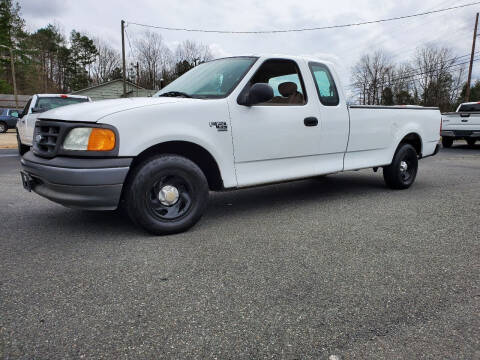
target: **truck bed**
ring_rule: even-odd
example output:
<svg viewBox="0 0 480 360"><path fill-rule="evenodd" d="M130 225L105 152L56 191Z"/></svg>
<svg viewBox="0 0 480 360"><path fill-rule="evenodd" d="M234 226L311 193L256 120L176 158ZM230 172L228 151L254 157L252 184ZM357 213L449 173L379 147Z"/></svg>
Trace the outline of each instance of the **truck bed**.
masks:
<svg viewBox="0 0 480 360"><path fill-rule="evenodd" d="M344 169L351 170L371 166L383 166L390 163L398 143L405 134L412 133L419 134L420 138L421 156L425 157L433 154L439 139L440 121L440 114L439 109L435 107L401 106L355 105L349 105L350 133L347 151L345 156Z"/></svg>

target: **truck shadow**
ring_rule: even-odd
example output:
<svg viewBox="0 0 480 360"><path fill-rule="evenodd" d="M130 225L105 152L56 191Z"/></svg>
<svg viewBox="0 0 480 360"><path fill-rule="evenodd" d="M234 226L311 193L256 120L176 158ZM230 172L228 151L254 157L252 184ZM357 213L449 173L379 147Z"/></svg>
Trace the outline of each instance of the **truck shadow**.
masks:
<svg viewBox="0 0 480 360"><path fill-rule="evenodd" d="M284 207L295 206L295 211L301 211L302 206L308 207L311 203L320 203L324 201L341 203L347 199L352 199L357 196L376 195L391 191L385 187L381 175L375 175L363 173L351 173L349 174L333 175L316 179L311 179L225 192L211 193L209 205L200 223L186 234L191 234L197 231L205 231L212 227L218 228L217 223L227 221L243 213L247 212L252 216L268 211L276 212L276 207ZM142 234L149 235L133 224L122 211L108 211L104 212L71 210L58 206L51 211L35 214L35 223L59 229L60 233L88 234L95 235L106 234L108 239L128 238Z"/></svg>
<svg viewBox="0 0 480 360"><path fill-rule="evenodd" d="M382 177L364 173L360 174L350 173L351 174L334 175L318 178L257 187L221 193L212 193L209 207L204 217L211 217L215 218L222 217L222 222L227 217L233 217L238 213L247 211L251 213L262 212L266 209L271 209L276 206L287 207L294 205L298 210L299 204L321 203L323 201L343 201L347 198L372 194L378 194L389 191L385 186Z"/></svg>

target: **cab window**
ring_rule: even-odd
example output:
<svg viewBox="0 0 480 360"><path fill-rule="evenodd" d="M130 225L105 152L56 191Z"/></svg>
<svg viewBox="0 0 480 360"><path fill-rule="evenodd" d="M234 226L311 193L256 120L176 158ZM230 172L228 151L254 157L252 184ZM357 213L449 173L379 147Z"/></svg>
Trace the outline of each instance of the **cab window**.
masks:
<svg viewBox="0 0 480 360"><path fill-rule="evenodd" d="M302 105L306 104L306 95L304 86L298 66L293 60L273 59L264 62L257 71L248 84L249 87L257 83L265 83L271 86L274 92L274 98L270 101L259 104L260 105Z"/></svg>
<svg viewBox="0 0 480 360"><path fill-rule="evenodd" d="M339 98L337 89L331 73L325 65L317 63L310 63L309 65L312 75L314 79L320 101L322 105L329 106L335 106L339 104Z"/></svg>

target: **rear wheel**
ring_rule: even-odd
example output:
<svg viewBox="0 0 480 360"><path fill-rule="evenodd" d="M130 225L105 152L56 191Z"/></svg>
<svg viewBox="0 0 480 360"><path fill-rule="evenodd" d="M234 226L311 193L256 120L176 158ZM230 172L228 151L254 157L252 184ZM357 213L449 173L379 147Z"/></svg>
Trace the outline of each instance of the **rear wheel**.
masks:
<svg viewBox="0 0 480 360"><path fill-rule="evenodd" d="M16 135L17 141L18 151L21 156L22 156L31 149L29 148L31 147L22 144L19 136L18 131Z"/></svg>
<svg viewBox="0 0 480 360"><path fill-rule="evenodd" d="M5 133L8 129L8 128L5 122L0 122L0 133Z"/></svg>
<svg viewBox="0 0 480 360"><path fill-rule="evenodd" d="M453 144L454 139L450 137L442 137L442 144L444 148L450 148Z"/></svg>
<svg viewBox="0 0 480 360"><path fill-rule="evenodd" d="M195 163L181 156L175 155L161 155L149 159L138 166L130 176L126 185L125 196L125 208L132 221L152 233L159 235L176 233L184 231L190 228L200 219L207 205L209 188L205 175Z"/></svg>
<svg viewBox="0 0 480 360"><path fill-rule="evenodd" d="M468 145L473 147L475 145L476 141L476 139L474 138L467 138L466 141Z"/></svg>
<svg viewBox="0 0 480 360"><path fill-rule="evenodd" d="M418 168L418 156L414 147L409 144L401 144L395 154L391 165L384 167L383 172L384 179L387 186L393 189L405 189L410 187L415 180Z"/></svg>

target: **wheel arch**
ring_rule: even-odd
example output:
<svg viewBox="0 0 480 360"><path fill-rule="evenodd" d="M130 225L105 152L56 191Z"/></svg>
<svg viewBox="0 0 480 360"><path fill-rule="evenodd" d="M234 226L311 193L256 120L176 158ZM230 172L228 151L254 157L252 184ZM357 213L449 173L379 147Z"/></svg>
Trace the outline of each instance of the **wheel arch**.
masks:
<svg viewBox="0 0 480 360"><path fill-rule="evenodd" d="M404 135L398 143L395 149L395 153L397 151L399 147L403 144L408 144L412 145L415 149L417 153L417 155L421 158L422 156L423 144L421 136L416 132L409 132L408 134Z"/></svg>
<svg viewBox="0 0 480 360"><path fill-rule="evenodd" d="M196 164L206 176L210 190L218 191L223 189L224 187L223 179L217 162L210 152L200 145L187 141L168 141L153 145L139 153L133 160L128 174L127 179L134 169L149 158L161 154L174 154L186 157L187 158Z"/></svg>

